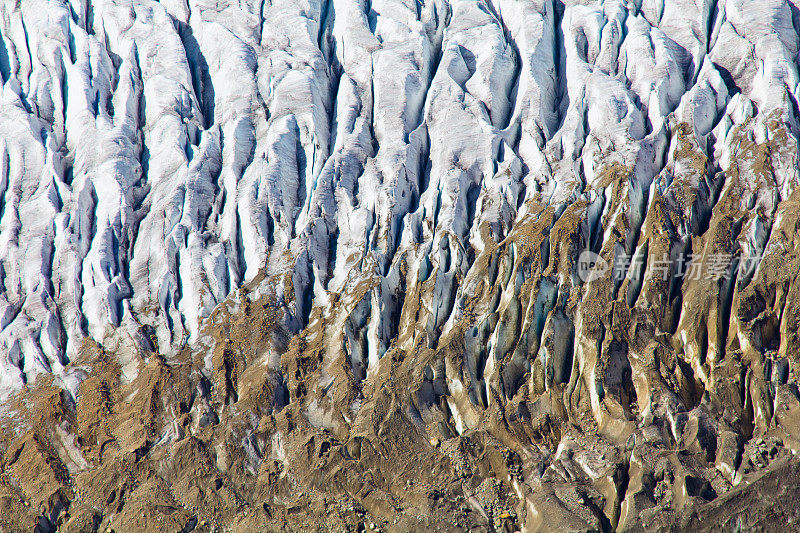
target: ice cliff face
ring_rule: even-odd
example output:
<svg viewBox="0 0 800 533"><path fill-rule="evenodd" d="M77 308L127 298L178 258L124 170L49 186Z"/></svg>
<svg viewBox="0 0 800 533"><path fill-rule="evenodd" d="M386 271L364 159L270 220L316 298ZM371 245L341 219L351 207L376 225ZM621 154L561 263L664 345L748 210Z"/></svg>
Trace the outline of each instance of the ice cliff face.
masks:
<svg viewBox="0 0 800 533"><path fill-rule="evenodd" d="M120 418L143 392L163 394L179 374L188 388L144 410L158 413L140 436L108 436L137 457L197 438L220 465L222 448L240 451L239 492L207 520L242 525L239 504L257 501L298 465L289 450L299 434L333 435L327 445L371 469L362 440L383 460L379 443L417 439L462 478L471 460L464 441L493 442L510 464L486 467L452 507L426 503L448 522L465 507L464 524L514 520L519 528L546 527L554 518L568 528L633 528L646 509L678 513L738 485L750 467L745 459L756 442L777 442L775 455L800 447L800 403L796 383L800 367L800 212L798 182L800 4L792 0L571 1L506 0L408 1L6 0L0 9L0 392L8 400L41 375L67 391L65 412L78 409L102 371L104 388L126 390L106 407ZM52 445L69 477L105 463L78 445ZM349 494L383 527L397 520L391 505L377 504L345 483L334 490ZM586 280L577 267L581 252L592 252L609 265L630 264ZM680 275L683 257L707 266L723 258L718 274ZM512 499L491 505L477 496L494 479ZM76 496L64 492L45 514L54 524ZM234 436L196 436L207 427L239 427ZM58 427L92 444L100 437ZM401 490L372 481L386 495ZM650 264L664 257L664 275ZM406 428L396 436L384 424Z"/></svg>

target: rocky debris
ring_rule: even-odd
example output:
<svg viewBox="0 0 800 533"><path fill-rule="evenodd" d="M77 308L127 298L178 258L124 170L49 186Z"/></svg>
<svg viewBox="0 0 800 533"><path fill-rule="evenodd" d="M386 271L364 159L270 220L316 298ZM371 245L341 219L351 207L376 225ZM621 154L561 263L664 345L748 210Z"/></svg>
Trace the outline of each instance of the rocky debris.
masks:
<svg viewBox="0 0 800 533"><path fill-rule="evenodd" d="M798 7L793 0L650 1L428 0L419 2L139 0L20 0L0 7L0 529L12 531L255 531L487 531L765 528L794 519L796 453L800 444L800 295ZM776 496L774 513L763 502L766 493Z"/></svg>

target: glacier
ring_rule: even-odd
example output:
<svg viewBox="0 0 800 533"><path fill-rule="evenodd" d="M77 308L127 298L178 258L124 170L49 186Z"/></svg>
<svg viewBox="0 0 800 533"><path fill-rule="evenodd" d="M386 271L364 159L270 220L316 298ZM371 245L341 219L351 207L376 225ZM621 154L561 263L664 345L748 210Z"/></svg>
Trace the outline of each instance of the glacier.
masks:
<svg viewBox="0 0 800 533"><path fill-rule="evenodd" d="M408 357L401 411L438 445L484 426L490 412L529 421L536 408L575 424L583 412L601 437L590 446L565 430L550 453L539 443L517 451L528 465L543 453L567 480L586 476L609 501L600 513L612 528L634 523L641 513L631 472L624 491L609 465L647 462L626 448L628 441L696 442L732 488L746 440L780 430L784 449L800 449L800 429L779 423L780 405L800 405L795 383L798 367L798 140L800 136L800 4L794 0L181 0L5 0L0 15L0 400L13 398L47 375L76 402L94 367L84 356L97 344L118 357L123 384L139 384L154 355L177 367L190 351L199 398L190 411L198 431L242 403L242 368L263 368L274 388L273 408L296 404L310 426L345 441L381 409L369 404ZM729 254L734 260L719 280L663 280L651 269L582 283L575 260L586 249L611 263L621 255L647 257ZM269 301L271 331L263 345L238 346L221 317L244 312L259 301ZM560 516L528 482L510 482L532 529L543 516ZM709 413L739 394L737 413L747 430ZM256 473L269 447L243 439L249 470ZM162 427L156 442L178 441L184 431ZM599 462L584 447L605 450L619 461ZM718 435L710 448L697 435L705 431ZM725 441L738 450L732 458L721 455ZM568 524L584 523L573 508ZM306 372L304 356L320 362ZM287 436L275 430L273 449Z"/></svg>
<svg viewBox="0 0 800 533"><path fill-rule="evenodd" d="M479 227L486 222L494 242L501 241L534 200L553 207L557 213L582 200L595 203L605 167L612 161L634 168L629 184L641 212L654 181L674 179L675 125L686 123L700 154L717 159L725 172L736 149L730 132L741 126L758 142L768 138L769 120L777 118L797 129L798 56L797 9L791 2L769 1L751 9L747 2L373 2L243 2L220 8L216 2L83 2L11 3L3 8L2 78L2 331L4 395L45 371L67 379L64 368L87 336L101 342L112 336L127 336L136 346L169 352L198 340L200 323L235 289L259 276L291 275L290 296L275 288L277 297L285 302L286 323L297 332L308 323L311 305L324 305L357 274L384 278L376 296L380 354L397 326L391 296L397 296L396 265L400 257L427 258L437 270L445 258L464 276L470 271L470 258L487 246ZM443 302L429 326L440 329L455 312L447 297L454 285L440 273ZM790 153L781 174L780 198L789 197L797 178ZM155 332L152 347L143 331Z"/></svg>

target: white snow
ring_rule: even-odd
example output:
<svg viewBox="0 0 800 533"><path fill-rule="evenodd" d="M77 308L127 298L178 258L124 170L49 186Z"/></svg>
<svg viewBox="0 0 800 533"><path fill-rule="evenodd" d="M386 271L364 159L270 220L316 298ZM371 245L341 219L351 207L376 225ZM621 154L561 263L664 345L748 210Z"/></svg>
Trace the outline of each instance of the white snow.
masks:
<svg viewBox="0 0 800 533"><path fill-rule="evenodd" d="M135 339L142 324L154 327L159 351L169 353L184 342L200 343L200 325L219 302L263 270L268 276L291 274L296 299L285 307L284 325L296 331L308 322L309 302L320 304L358 279L381 278L370 291L368 315L357 321L367 351L357 356L373 369L396 333L402 294L398 257L412 265L405 282L433 284L428 333L432 338L451 325L464 295L457 285L473 268L469 258L485 247L481 224L500 242L524 211L527 199L552 204L557 213L580 198L596 202L595 179L610 155L634 168L630 202L646 203L652 182L672 157L672 124L688 122L701 150L717 155L724 170L735 157L736 125L760 139L775 116L797 125L798 41L789 0L652 1L424 0L227 2L128 0L20 1L0 9L0 397L42 372L52 372L73 384L64 368L87 335L103 343L123 330ZM496 329L485 372L492 372L505 335ZM783 197L794 187L791 156L774 162L786 170ZM282 301L287 298L280 283L272 292Z"/></svg>

